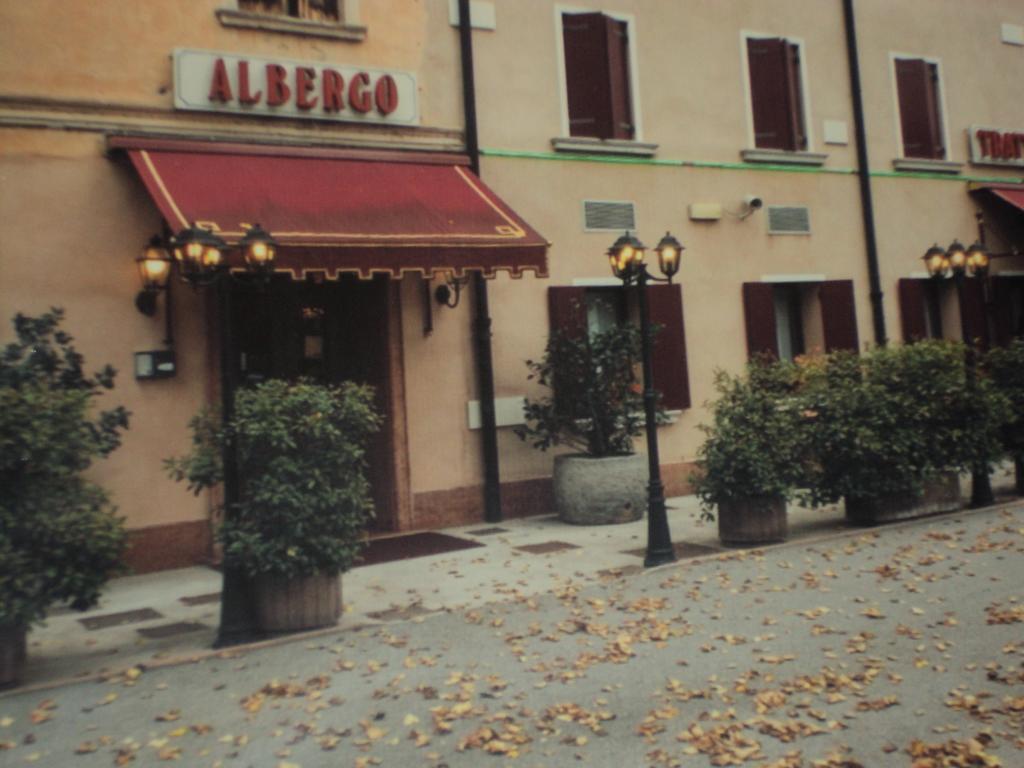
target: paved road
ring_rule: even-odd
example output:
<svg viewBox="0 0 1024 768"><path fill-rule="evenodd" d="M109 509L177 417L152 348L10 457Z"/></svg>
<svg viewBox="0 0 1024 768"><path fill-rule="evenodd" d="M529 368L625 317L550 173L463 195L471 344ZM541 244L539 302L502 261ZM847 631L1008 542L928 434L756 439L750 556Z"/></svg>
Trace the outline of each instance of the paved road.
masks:
<svg viewBox="0 0 1024 768"><path fill-rule="evenodd" d="M582 585L567 578L551 596L519 597L513 578L487 607L341 633L167 669L131 672L116 679L0 698L0 766L170 766L325 766L673 766L739 765L790 768L905 766L1024 766L1024 506L997 510L836 537L829 541L705 559Z"/></svg>

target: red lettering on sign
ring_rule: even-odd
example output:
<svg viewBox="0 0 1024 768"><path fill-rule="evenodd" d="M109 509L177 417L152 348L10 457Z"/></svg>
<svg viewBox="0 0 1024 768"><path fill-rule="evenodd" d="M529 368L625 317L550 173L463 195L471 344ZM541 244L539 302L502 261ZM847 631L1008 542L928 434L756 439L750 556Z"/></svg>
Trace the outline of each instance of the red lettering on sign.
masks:
<svg viewBox="0 0 1024 768"><path fill-rule="evenodd" d="M350 83L348 97L349 104L353 110L364 114L370 111L372 104L372 95L368 89L370 82L370 76L364 72L359 72L352 79Z"/></svg>
<svg viewBox="0 0 1024 768"><path fill-rule="evenodd" d="M385 116L394 112L398 105L399 96L397 86L392 76L388 75L384 75L378 81L375 88L375 101L378 112L382 115Z"/></svg>
<svg viewBox="0 0 1024 768"><path fill-rule="evenodd" d="M259 102L262 96L262 91L257 90L255 93L251 93L250 88L248 62L241 60L238 64L238 76L239 102L243 104L254 104Z"/></svg>
<svg viewBox="0 0 1024 768"><path fill-rule="evenodd" d="M218 58L215 63L209 93L209 100L227 103L232 100L232 91L225 64L223 58Z"/></svg>
<svg viewBox="0 0 1024 768"><path fill-rule="evenodd" d="M316 72L313 68L305 67L296 67L296 105L299 109L308 110L316 106L318 102L318 97L307 98L308 94L315 89L315 84Z"/></svg>
<svg viewBox="0 0 1024 768"><path fill-rule="evenodd" d="M1011 133L1007 133L1002 135L1003 153L1004 159L1014 159L1019 158L1019 154L1015 135Z"/></svg>
<svg viewBox="0 0 1024 768"><path fill-rule="evenodd" d="M286 82L287 72L283 66L275 64L266 64L266 73L267 101L268 106L279 106L287 102L290 97L290 90Z"/></svg>
<svg viewBox="0 0 1024 768"><path fill-rule="evenodd" d="M344 98L343 94L344 84L344 77L338 72L331 69L324 69L321 76L322 80L323 111L327 112L337 112L344 109Z"/></svg>
<svg viewBox="0 0 1024 768"><path fill-rule="evenodd" d="M976 130L976 138L978 142L980 155L984 157L990 156L991 152L988 131L983 129Z"/></svg>

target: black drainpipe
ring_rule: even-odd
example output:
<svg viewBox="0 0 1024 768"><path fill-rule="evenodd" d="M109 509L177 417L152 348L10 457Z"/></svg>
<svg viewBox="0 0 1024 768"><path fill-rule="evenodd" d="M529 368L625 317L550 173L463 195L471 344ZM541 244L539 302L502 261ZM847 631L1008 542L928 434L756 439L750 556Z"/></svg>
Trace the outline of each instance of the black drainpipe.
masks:
<svg viewBox="0 0 1024 768"><path fill-rule="evenodd" d="M870 176L858 55L853 0L843 0L846 40L854 115L859 183L860 187L862 216L866 243L866 251L875 341L877 345L884 346L887 342L877 246L870 181Z"/></svg>
<svg viewBox="0 0 1024 768"><path fill-rule="evenodd" d="M487 522L500 522L502 518L494 384L491 336L487 283L480 271L473 274L475 302L474 335L481 420L481 435L484 466L484 517ZM465 144L472 171L480 175L478 134L469 0L459 0L459 29L463 98L465 118Z"/></svg>

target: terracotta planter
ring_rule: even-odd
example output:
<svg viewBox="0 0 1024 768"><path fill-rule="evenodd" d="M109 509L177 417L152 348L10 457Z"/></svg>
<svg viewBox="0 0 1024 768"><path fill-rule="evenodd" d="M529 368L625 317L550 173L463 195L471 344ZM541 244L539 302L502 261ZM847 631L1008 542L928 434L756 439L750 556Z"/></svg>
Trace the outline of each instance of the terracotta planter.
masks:
<svg viewBox="0 0 1024 768"><path fill-rule="evenodd" d="M786 510L786 502L782 497L754 497L718 503L718 526L720 542L727 545L756 545L786 541L788 533Z"/></svg>
<svg viewBox="0 0 1024 768"><path fill-rule="evenodd" d="M319 574L302 578L287 578L269 575L254 578L254 586L257 620L261 629L267 632L289 632L335 625L342 611L340 574Z"/></svg>
<svg viewBox="0 0 1024 768"><path fill-rule="evenodd" d="M864 498L846 497L845 501L846 519L851 525L868 526L959 510L962 505L959 478L956 473L946 473L927 482L922 495L900 494L879 498Z"/></svg>
<svg viewBox="0 0 1024 768"><path fill-rule="evenodd" d="M27 636L27 627L20 625L0 625L0 688L9 687L19 682L26 662Z"/></svg>
<svg viewBox="0 0 1024 768"><path fill-rule="evenodd" d="M597 458L580 454L560 455L555 458L553 479L555 503L560 519L568 523L590 525L624 523L640 519L646 511L648 470L646 456L638 454Z"/></svg>

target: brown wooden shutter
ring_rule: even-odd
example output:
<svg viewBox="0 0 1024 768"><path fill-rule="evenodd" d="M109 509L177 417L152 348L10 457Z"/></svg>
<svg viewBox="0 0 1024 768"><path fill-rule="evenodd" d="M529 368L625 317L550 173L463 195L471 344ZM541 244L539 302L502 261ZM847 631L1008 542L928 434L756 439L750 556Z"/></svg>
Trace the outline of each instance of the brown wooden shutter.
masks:
<svg viewBox="0 0 1024 768"><path fill-rule="evenodd" d="M629 66L629 50L628 27L627 22L605 17L607 45L608 97L610 102L611 126L611 138L631 140L634 136L631 104Z"/></svg>
<svg viewBox="0 0 1024 768"><path fill-rule="evenodd" d="M791 74L793 66L790 46L785 40L778 38L747 38L748 63L755 139L755 146L759 148L794 150L798 148L793 119L796 106L794 102Z"/></svg>
<svg viewBox="0 0 1024 768"><path fill-rule="evenodd" d="M776 324L774 309L774 292L773 285L769 283L750 282L743 284L742 288L748 356L752 358L766 352L778 358L778 348Z"/></svg>
<svg viewBox="0 0 1024 768"><path fill-rule="evenodd" d="M601 13L585 13L577 14L563 13L562 20L570 135L603 138L613 138L615 123L610 95L612 87L609 71L609 29L607 17Z"/></svg>
<svg viewBox="0 0 1024 768"><path fill-rule="evenodd" d="M982 281L975 279L965 279L962 286L962 290L959 294L959 304L963 332L966 338L970 340L982 348L988 348L990 342L985 313L985 302Z"/></svg>
<svg viewBox="0 0 1024 768"><path fill-rule="evenodd" d="M859 351L859 345L854 298L853 280L837 280L820 283L819 296L822 312L822 320L826 352L841 350Z"/></svg>
<svg viewBox="0 0 1024 768"><path fill-rule="evenodd" d="M793 143L793 148L797 150L807 150L807 138L804 123L801 69L800 60L800 45L786 42L787 62L786 72L787 76L787 90L789 98L789 111L790 133Z"/></svg>
<svg viewBox="0 0 1024 768"><path fill-rule="evenodd" d="M910 158L940 159L944 157L944 149L942 145L939 113L937 65L918 59L897 59L895 63L897 87L904 156Z"/></svg>
<svg viewBox="0 0 1024 768"><path fill-rule="evenodd" d="M654 340L652 363L654 388L662 393L662 406L672 410L689 408L691 404L689 388L682 297L682 286L675 284L649 286L647 296L651 322L661 327Z"/></svg>
<svg viewBox="0 0 1024 768"><path fill-rule="evenodd" d="M992 280L993 313L995 337L995 343L1002 346L1006 346L1013 340L1016 330L1013 326L1014 314L1014 287L1021 291L1020 285L1024 282L1018 279L995 276Z"/></svg>
<svg viewBox="0 0 1024 768"><path fill-rule="evenodd" d="M581 287L549 287L548 292L549 314L549 327L552 332L559 331L568 335L573 338L582 337L587 331L586 307L585 302L585 289Z"/></svg>
<svg viewBox="0 0 1024 768"><path fill-rule="evenodd" d="M910 342L928 338L926 319L927 310L924 281L917 279L899 279L898 284L898 290L902 336L904 342Z"/></svg>

